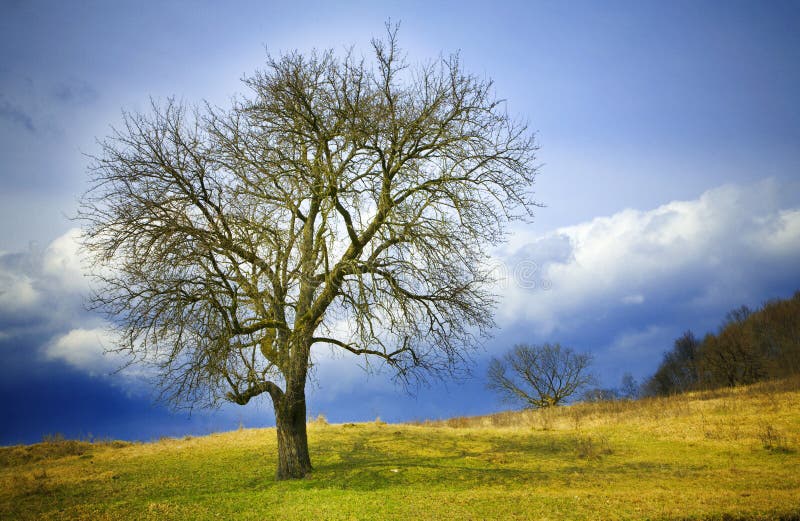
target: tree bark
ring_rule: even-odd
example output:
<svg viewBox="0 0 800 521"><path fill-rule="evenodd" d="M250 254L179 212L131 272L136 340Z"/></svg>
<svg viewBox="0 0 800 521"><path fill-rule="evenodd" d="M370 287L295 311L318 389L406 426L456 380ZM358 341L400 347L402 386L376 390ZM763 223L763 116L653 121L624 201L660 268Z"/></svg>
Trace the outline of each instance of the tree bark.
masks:
<svg viewBox="0 0 800 521"><path fill-rule="evenodd" d="M304 384L300 390L294 389L289 391L274 403L276 422L278 453L278 465L276 479L282 480L302 478L312 470L308 447L306 424L306 406Z"/></svg>

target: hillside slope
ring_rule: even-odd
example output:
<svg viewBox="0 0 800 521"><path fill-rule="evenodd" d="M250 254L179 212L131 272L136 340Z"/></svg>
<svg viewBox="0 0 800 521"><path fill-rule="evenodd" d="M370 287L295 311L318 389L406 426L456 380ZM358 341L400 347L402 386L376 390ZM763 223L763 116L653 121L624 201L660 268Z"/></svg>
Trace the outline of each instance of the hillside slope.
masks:
<svg viewBox="0 0 800 521"><path fill-rule="evenodd" d="M275 434L273 429L248 429L196 438L170 439L149 443L53 441L36 445L0 448L0 519L448 519L800 519L800 379L706 393L696 393L661 399L576 405L552 410L457 419L413 425L393 425L380 423L333 425L315 422L309 427L314 472L310 478L293 482L274 482Z"/></svg>

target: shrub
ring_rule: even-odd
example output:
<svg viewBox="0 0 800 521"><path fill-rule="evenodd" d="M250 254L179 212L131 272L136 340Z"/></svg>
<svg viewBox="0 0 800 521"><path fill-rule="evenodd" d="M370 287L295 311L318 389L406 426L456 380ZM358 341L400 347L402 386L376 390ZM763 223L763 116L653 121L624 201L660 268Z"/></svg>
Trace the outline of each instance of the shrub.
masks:
<svg viewBox="0 0 800 521"><path fill-rule="evenodd" d="M580 459L595 460L600 459L602 456L609 455L613 453L608 440L605 436L585 436L577 438L575 448L576 454Z"/></svg>
<svg viewBox="0 0 800 521"><path fill-rule="evenodd" d="M771 425L766 425L761 430L758 435L764 449L773 452L792 452L787 437L784 435Z"/></svg>

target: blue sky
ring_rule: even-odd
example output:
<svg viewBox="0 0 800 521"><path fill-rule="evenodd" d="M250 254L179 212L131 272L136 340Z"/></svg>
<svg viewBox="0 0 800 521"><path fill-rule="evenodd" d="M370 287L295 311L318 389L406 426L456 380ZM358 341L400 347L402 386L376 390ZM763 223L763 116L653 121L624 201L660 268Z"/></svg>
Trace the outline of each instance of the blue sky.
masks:
<svg viewBox="0 0 800 521"><path fill-rule="evenodd" d="M381 417L392 421L491 412L502 405L484 389L486 361L518 342L556 341L595 354L595 369L604 385L614 386L626 370L641 379L652 373L673 339L689 328L700 334L714 329L729 308L790 295L800 287L800 10L798 2L382 2L342 2L335 9L325 2L134 2L4 2L0 3L0 370L0 443L31 442L53 432L140 439L269 424L273 417L268 402L213 411L172 412L152 403L153 392L134 371L109 376L118 361L102 355L102 322L83 308L85 287L75 247L75 223L69 220L86 185L86 156L121 118L121 110L145 110L149 99L171 96L223 105L243 88L239 80L263 65L265 52L366 46L388 20L401 22L400 41L412 63L460 49L465 68L491 78L512 112L526 118L539 137L541 169L535 192L545 206L531 225L518 226L494 257L509 276L497 289L502 298L494 337L474 358L472 379L433 383L409 396L382 374L364 375L356 361L319 351L315 382L309 386L311 411L341 422ZM518 283L524 270L536 285Z"/></svg>

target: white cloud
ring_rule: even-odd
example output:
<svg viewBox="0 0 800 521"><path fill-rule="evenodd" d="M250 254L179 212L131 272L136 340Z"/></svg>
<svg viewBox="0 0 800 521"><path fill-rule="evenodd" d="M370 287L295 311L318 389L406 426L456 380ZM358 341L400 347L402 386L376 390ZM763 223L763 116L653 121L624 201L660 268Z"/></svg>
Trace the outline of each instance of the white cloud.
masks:
<svg viewBox="0 0 800 521"><path fill-rule="evenodd" d="M75 227L53 241L43 250L33 246L25 253L5 253L0 255L0 313L22 313L39 315L44 312L51 313L68 294L86 293L88 286L81 267L82 261L79 248L80 230Z"/></svg>
<svg viewBox="0 0 800 521"><path fill-rule="evenodd" d="M65 290L72 291L84 292L89 288L82 267L83 259L81 255L79 243L81 232L79 228L73 228L53 241L45 251L42 260L42 270L44 275L53 279Z"/></svg>
<svg viewBox="0 0 800 521"><path fill-rule="evenodd" d="M498 316L500 323L529 322L545 332L577 326L589 315L603 315L614 303L639 304L653 301L651 294L688 294L697 305L708 305L709 300L729 299L731 306L741 303L749 294L750 288L757 288L776 266L785 270L796 270L800 262L800 208L796 201L786 202L786 194L791 188L769 180L752 186L728 185L705 192L697 200L675 201L648 211L627 209L613 215L562 228L538 237L523 234L511 241L516 250L505 252L504 260L512 266L527 261L537 261L539 278L550 283L551 291L542 291L540 286L528 287L518 282L502 290L505 297ZM570 244L571 252L560 251L554 256L549 246L540 255L536 245Z"/></svg>
<svg viewBox="0 0 800 521"><path fill-rule="evenodd" d="M754 244L767 254L778 255L793 255L797 250L798 243L800 240L800 208L796 209L784 210L764 221L763 227L769 230L769 234L757 235L750 237Z"/></svg>
<svg viewBox="0 0 800 521"><path fill-rule="evenodd" d="M39 293L34 286L34 280L26 274L18 273L11 271L5 271L0 266L0 313L18 313L30 310L38 304L40 299Z"/></svg>
<svg viewBox="0 0 800 521"><path fill-rule="evenodd" d="M45 347L44 354L47 359L53 360L57 359L65 362L73 367L95 375L102 374L107 374L119 368L124 363L124 357L118 354L104 352L114 345L114 338L107 328L100 328L88 329L78 328L60 336L55 339Z"/></svg>
<svg viewBox="0 0 800 521"><path fill-rule="evenodd" d="M26 251L0 254L0 328L8 337L36 330L40 333L47 331L64 331L85 325L87 316L81 302L88 291L87 279L82 274L79 246L80 231L76 228L70 230L43 248L32 242Z"/></svg>

